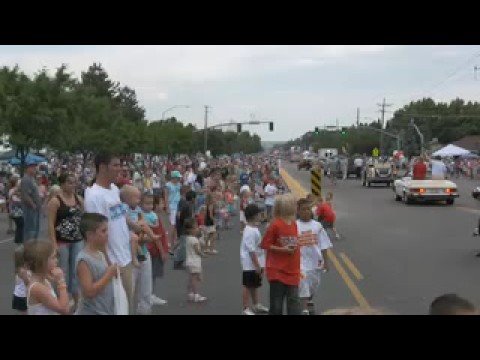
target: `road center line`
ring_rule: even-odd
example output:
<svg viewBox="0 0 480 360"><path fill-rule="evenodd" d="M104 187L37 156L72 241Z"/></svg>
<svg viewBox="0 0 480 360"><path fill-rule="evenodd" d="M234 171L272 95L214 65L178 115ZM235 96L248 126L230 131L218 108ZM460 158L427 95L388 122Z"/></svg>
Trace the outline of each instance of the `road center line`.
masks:
<svg viewBox="0 0 480 360"><path fill-rule="evenodd" d="M363 276L357 268L353 263L348 257L345 253L342 252L338 254L341 257L345 264L353 275L355 276L357 280L363 280L364 278Z"/></svg>
<svg viewBox="0 0 480 360"><path fill-rule="evenodd" d="M327 252L330 259L341 277L357 302L361 307L370 308L370 307L367 301L346 271L338 260L333 251L330 248ZM295 179L283 168L280 169L280 174L284 180L288 187L295 196L300 198L305 197L308 193L302 185Z"/></svg>

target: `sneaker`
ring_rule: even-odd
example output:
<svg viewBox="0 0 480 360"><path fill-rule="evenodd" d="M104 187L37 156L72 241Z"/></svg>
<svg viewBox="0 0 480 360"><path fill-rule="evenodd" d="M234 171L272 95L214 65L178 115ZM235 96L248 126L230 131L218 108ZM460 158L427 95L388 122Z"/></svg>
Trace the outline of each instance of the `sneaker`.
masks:
<svg viewBox="0 0 480 360"><path fill-rule="evenodd" d="M269 311L270 310L263 305L259 303L260 304L255 305L254 307L254 311L258 313L268 313Z"/></svg>
<svg viewBox="0 0 480 360"><path fill-rule="evenodd" d="M195 294L193 293L189 293L188 296L188 300L193 302L194 300L195 302Z"/></svg>
<svg viewBox="0 0 480 360"><path fill-rule="evenodd" d="M309 310L303 310L302 313L302 315L310 315L310 314Z"/></svg>
<svg viewBox="0 0 480 360"><path fill-rule="evenodd" d="M202 302L204 302L208 299L205 297L200 295L200 294L196 294L194 295L194 299L193 301L197 303Z"/></svg>
<svg viewBox="0 0 480 360"><path fill-rule="evenodd" d="M255 315L255 314L251 309L247 307L247 308L244 309L242 313L244 315Z"/></svg>
<svg viewBox="0 0 480 360"><path fill-rule="evenodd" d="M480 232L479 233L479 228L475 228L473 234L473 236L479 236Z"/></svg>
<svg viewBox="0 0 480 360"><path fill-rule="evenodd" d="M218 251L214 249L210 251L210 253L216 255L214 254L218 254Z"/></svg>
<svg viewBox="0 0 480 360"><path fill-rule="evenodd" d="M165 305L168 303L166 300L160 298L153 294L152 293L151 300L152 305L156 306L160 306Z"/></svg>

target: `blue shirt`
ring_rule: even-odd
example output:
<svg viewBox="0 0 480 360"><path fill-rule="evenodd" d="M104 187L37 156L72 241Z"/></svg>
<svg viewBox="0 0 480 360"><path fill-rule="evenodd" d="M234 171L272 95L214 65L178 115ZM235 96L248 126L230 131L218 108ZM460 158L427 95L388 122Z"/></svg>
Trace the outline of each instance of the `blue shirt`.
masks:
<svg viewBox="0 0 480 360"><path fill-rule="evenodd" d="M168 196L169 206L170 210L177 211L178 204L180 201L181 197L180 193L181 185L180 183L174 184L171 182L166 183L166 187L168 190Z"/></svg>
<svg viewBox="0 0 480 360"><path fill-rule="evenodd" d="M249 175L246 173L242 173L240 176L240 184L241 186L246 185L250 184L249 183Z"/></svg>
<svg viewBox="0 0 480 360"><path fill-rule="evenodd" d="M152 227L156 225L158 221L158 217L156 213L153 211L149 212L143 212L143 214L144 218L148 225Z"/></svg>

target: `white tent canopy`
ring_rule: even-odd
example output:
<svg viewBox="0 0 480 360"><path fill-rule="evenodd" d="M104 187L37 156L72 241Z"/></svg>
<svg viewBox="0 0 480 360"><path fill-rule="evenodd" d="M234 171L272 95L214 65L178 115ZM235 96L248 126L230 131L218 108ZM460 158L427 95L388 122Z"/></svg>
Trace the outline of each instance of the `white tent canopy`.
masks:
<svg viewBox="0 0 480 360"><path fill-rule="evenodd" d="M447 157L460 156L469 155L470 151L454 145L450 144L432 154L434 156Z"/></svg>

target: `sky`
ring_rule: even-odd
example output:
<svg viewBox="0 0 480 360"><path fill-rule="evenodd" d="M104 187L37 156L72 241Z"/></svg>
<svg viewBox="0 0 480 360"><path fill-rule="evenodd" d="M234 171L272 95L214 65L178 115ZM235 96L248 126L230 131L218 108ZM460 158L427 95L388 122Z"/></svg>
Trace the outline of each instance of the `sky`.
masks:
<svg viewBox="0 0 480 360"><path fill-rule="evenodd" d="M135 89L139 102L145 108L147 120L160 120L164 111L176 105L187 105L166 112L166 117L173 116L185 123L193 123L202 129L204 125L204 105L210 105L208 120L210 125L234 121L274 121L275 131L269 132L268 125L248 125L243 128L257 134L265 141L284 141L298 137L318 126L341 124L346 127L356 122L357 108L360 108L360 122L370 122L380 116L378 104L385 98L388 104L387 121L394 111L413 101L429 96L436 101L450 101L458 97L478 102L480 95L480 70L477 81L474 76L474 66L480 66L480 46L437 45L433 46L414 45L408 46L380 45L271 45L265 46L227 45L150 45L90 45L48 45L0 46L0 66L13 66L17 64L26 74L32 74L43 68L53 71L63 63L67 64L69 70L76 78L94 62L101 63L112 79Z"/></svg>

